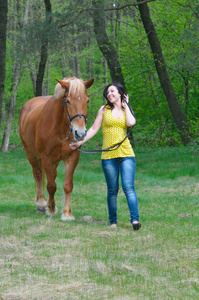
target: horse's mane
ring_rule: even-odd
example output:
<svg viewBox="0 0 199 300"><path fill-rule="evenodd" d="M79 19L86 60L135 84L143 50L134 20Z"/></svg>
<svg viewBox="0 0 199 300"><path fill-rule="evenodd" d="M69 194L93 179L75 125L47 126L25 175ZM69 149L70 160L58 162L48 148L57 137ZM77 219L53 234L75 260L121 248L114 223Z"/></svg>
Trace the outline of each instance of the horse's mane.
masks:
<svg viewBox="0 0 199 300"><path fill-rule="evenodd" d="M63 78L63 82L64 81L69 83L69 95L77 97L81 97L85 92L85 86L83 82L84 81L75 77L71 77L69 78ZM64 90L59 82L55 87L54 93L54 97L57 99L59 99L63 97L65 92L65 88Z"/></svg>

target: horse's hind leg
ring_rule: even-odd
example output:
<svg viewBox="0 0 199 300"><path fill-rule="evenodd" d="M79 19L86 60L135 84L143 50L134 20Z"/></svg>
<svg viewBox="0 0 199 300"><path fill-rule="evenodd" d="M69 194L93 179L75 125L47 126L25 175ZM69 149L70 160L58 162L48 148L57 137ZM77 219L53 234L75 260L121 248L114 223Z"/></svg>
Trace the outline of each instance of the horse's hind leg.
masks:
<svg viewBox="0 0 199 300"><path fill-rule="evenodd" d="M56 185L55 181L57 174L57 168L58 164L53 165L49 158L45 156L43 156L42 159L42 164L45 170L45 171L47 178L47 188L49 196L48 203L47 201L46 214L48 216L52 216L57 214L58 210L56 206L55 205L55 197L54 197L56 190Z"/></svg>
<svg viewBox="0 0 199 300"><path fill-rule="evenodd" d="M43 189L44 191L44 170L42 170L41 163L40 165L33 167L33 173L37 187L37 197L36 204L38 213L44 214L46 211L47 203L44 194Z"/></svg>
<svg viewBox="0 0 199 300"><path fill-rule="evenodd" d="M47 204L44 194L43 190L44 188L44 171L41 164L41 160L36 157L28 148L24 141L24 146L27 156L28 159L32 167L32 169L34 177L36 183L37 193L37 199L36 201L37 211L42 214L45 213L46 208Z"/></svg>

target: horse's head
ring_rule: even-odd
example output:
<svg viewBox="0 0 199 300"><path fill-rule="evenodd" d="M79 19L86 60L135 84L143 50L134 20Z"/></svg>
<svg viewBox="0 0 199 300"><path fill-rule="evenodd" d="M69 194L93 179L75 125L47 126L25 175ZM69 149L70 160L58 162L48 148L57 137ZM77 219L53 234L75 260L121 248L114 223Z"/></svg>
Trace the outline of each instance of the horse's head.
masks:
<svg viewBox="0 0 199 300"><path fill-rule="evenodd" d="M95 79L91 79L85 82L80 79L74 77L72 78L64 78L64 80L59 80L55 79L60 83L56 87L54 96L58 99L62 99L63 108L65 111L64 115L71 129L68 137L70 137L70 133L72 132L75 141L79 141L83 140L87 132L86 127L87 111L87 107L89 100L88 96L87 91L92 85Z"/></svg>

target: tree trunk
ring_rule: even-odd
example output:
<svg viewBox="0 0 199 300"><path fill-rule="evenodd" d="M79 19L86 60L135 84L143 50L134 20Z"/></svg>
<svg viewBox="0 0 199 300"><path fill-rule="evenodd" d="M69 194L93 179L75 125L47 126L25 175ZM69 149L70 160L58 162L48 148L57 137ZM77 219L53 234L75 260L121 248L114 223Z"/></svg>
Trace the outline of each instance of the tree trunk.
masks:
<svg viewBox="0 0 199 300"><path fill-rule="evenodd" d="M7 17L8 5L8 1L6 0L1 0L0 3L0 71L1 69L0 74L0 127L1 129L2 113L3 102L4 92L5 83L6 71L6 41L7 21Z"/></svg>
<svg viewBox="0 0 199 300"><path fill-rule="evenodd" d="M37 75L36 84L36 95L34 96L41 96L42 94L42 87L45 70L48 54L48 36L43 39L41 47L41 53L39 67ZM48 30L48 26L51 22L52 17L51 16L52 11L51 10L51 4L50 0L44 0L45 5L46 9L46 21L47 29L46 27L43 34L48 34L49 28Z"/></svg>
<svg viewBox="0 0 199 300"><path fill-rule="evenodd" d="M89 29L89 33L87 37L88 41L89 49L90 49L88 57L88 78L91 78L92 77L91 73L92 75L92 57L91 55L92 51L91 52L92 47L92 43L90 30Z"/></svg>
<svg viewBox="0 0 199 300"><path fill-rule="evenodd" d="M117 82L121 83L124 87L125 89L125 85L124 81L120 64L118 58L117 53L112 42L110 41L106 32L105 21L104 4L103 0L92 0L92 4L94 9L92 16L94 24L94 30L96 38L99 48L107 62L110 72L111 77L113 82Z"/></svg>
<svg viewBox="0 0 199 300"><path fill-rule="evenodd" d="M28 58L30 73L31 78L33 86L33 91L35 96L36 94L36 80L37 76L36 78L36 73L33 65L31 59Z"/></svg>
<svg viewBox="0 0 199 300"><path fill-rule="evenodd" d="M191 137L189 132L190 132L187 120L181 108L177 98L169 77L167 72L166 63L165 63L160 43L157 34L150 16L148 5L146 3L138 5L143 24L146 32L151 49L153 54L155 65L159 78L161 85L165 95L172 115L178 129L180 133L183 144L186 145L190 142ZM142 0L138 0L139 3Z"/></svg>
<svg viewBox="0 0 199 300"><path fill-rule="evenodd" d="M76 77L81 77L80 68L79 53L79 49L78 42L79 41L75 40L74 51L75 57L74 55L75 67L75 73Z"/></svg>
<svg viewBox="0 0 199 300"><path fill-rule="evenodd" d="M105 85L108 85L108 70L107 61L104 57L104 81Z"/></svg>
<svg viewBox="0 0 199 300"><path fill-rule="evenodd" d="M8 150L10 135L11 128L12 124L12 121L14 117L16 99L18 84L19 86L19 82L21 67L22 57L17 57L17 54L16 56L16 62L17 63L13 64L12 82L11 97L9 105L7 118L7 122L6 126L2 143L1 151L3 152L7 152ZM20 53L23 53L24 47L25 34L24 29L28 21L29 8L30 0L26 0L26 6L25 11L24 20L22 28L21 41L20 49Z"/></svg>
<svg viewBox="0 0 199 300"><path fill-rule="evenodd" d="M185 87L185 114L187 117L189 105L189 71L185 72L187 73L183 72L182 71L182 75Z"/></svg>
<svg viewBox="0 0 199 300"><path fill-rule="evenodd" d="M12 123L14 116L16 99L18 84L19 84L20 70L18 66L18 71L17 69L14 75L15 75L14 81L15 79L14 85L12 88L12 94L11 99L9 105L8 111L6 128L4 133L1 150L3 152L7 152L8 150L9 144L10 134Z"/></svg>
<svg viewBox="0 0 199 300"><path fill-rule="evenodd" d="M48 60L47 69L47 83L46 90L46 94L49 95L50 91L49 93L50 87L50 63Z"/></svg>

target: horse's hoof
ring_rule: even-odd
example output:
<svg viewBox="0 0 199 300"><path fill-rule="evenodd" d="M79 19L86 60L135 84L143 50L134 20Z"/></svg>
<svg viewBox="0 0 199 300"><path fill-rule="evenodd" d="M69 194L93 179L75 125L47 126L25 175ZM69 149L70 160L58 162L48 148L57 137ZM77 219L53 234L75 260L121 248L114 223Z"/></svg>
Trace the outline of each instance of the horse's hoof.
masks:
<svg viewBox="0 0 199 300"><path fill-rule="evenodd" d="M37 212L40 214L45 214L46 213L46 209L44 208L37 207Z"/></svg>
<svg viewBox="0 0 199 300"><path fill-rule="evenodd" d="M71 215L66 216L64 213L62 213L61 218L61 219L63 222L70 221L74 221L75 219L75 217Z"/></svg>
<svg viewBox="0 0 199 300"><path fill-rule="evenodd" d="M50 217L51 216L56 216L58 212L57 206L56 208L55 206L55 211L54 212L50 211L48 207L46 207L45 211L46 215Z"/></svg>
<svg viewBox="0 0 199 300"><path fill-rule="evenodd" d="M45 214L46 210L47 202L45 201L41 202L36 202L37 212L40 214Z"/></svg>

